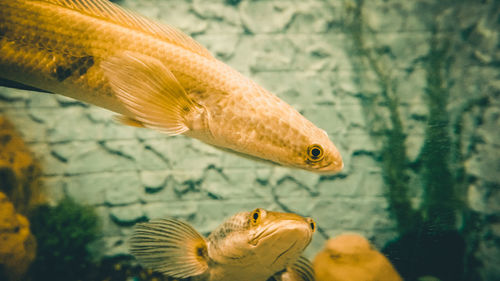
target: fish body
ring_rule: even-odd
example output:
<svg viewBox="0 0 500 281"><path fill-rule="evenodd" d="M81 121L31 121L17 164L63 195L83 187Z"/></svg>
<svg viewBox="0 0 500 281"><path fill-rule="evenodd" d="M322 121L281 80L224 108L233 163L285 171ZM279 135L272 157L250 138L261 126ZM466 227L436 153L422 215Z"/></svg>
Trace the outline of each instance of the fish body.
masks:
<svg viewBox="0 0 500 281"><path fill-rule="evenodd" d="M313 262L314 269L317 281L402 281L402 279L387 258L373 247L368 240L360 235L352 233L346 233L328 240L323 250L317 254Z"/></svg>
<svg viewBox="0 0 500 281"><path fill-rule="evenodd" d="M252 212L244 212L238 213L228 219L208 236L204 238L188 224L174 219L155 220L150 222L136 225L134 232L130 240L131 253L145 266L169 276L180 278L191 277L191 280L216 281L264 281L268 280L285 281L309 281L314 280L314 275L308 261L300 255L310 242L316 226L312 220L293 214L268 211L261 209L257 209Z"/></svg>
<svg viewBox="0 0 500 281"><path fill-rule="evenodd" d="M283 165L323 173L337 172L342 169L343 163L340 154L325 132L314 125L286 103L224 63L216 59L203 47L190 37L172 27L160 24L124 10L118 6L105 0L0 0L0 78L45 91L60 94L99 106L118 113L120 120L126 124L153 128L171 135L182 134L193 137L216 147L253 158L266 160Z"/></svg>

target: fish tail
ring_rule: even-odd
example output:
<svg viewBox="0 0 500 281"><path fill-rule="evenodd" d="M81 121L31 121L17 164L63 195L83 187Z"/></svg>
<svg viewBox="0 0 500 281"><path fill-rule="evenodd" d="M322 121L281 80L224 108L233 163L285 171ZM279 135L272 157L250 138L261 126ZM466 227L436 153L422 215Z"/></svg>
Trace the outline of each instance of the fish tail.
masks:
<svg viewBox="0 0 500 281"><path fill-rule="evenodd" d="M161 219L135 225L134 232L130 240L130 252L145 266L168 276L179 278L185 278L203 274L208 268L208 261L207 244L204 238L192 227L187 223L174 219Z"/></svg>

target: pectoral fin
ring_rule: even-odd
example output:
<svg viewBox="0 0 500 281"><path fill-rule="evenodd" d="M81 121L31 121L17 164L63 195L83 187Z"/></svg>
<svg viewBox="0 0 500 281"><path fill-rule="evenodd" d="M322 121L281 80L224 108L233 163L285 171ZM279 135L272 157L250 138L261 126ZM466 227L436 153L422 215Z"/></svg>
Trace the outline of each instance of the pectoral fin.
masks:
<svg viewBox="0 0 500 281"><path fill-rule="evenodd" d="M266 281L314 281L315 279L314 271L310 262L306 257L300 256L294 263L290 265L283 271L276 274Z"/></svg>
<svg viewBox="0 0 500 281"><path fill-rule="evenodd" d="M194 110L198 110L197 107L191 100L172 72L161 62L154 58L131 52L126 52L111 57L101 62L101 66L114 92L118 98L130 112L134 114L133 119L141 123L146 127L155 129L166 133L170 135L176 135L181 134L189 130L185 117Z"/></svg>
<svg viewBox="0 0 500 281"><path fill-rule="evenodd" d="M141 128L143 128L145 127L143 123L132 118L122 115L114 115L113 118L114 121L120 123L124 125Z"/></svg>
<svg viewBox="0 0 500 281"><path fill-rule="evenodd" d="M166 275L178 278L185 278L202 274L208 269L208 264L207 245L203 237L194 229L186 223L175 219L161 219L139 224L135 227L134 232L130 240L130 251L142 264L156 271L161 272Z"/></svg>

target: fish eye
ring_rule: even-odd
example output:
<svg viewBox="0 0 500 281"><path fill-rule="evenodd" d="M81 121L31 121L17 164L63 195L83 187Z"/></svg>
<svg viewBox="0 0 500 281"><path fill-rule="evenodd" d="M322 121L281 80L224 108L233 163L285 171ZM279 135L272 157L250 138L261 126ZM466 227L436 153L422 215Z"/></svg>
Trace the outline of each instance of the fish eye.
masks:
<svg viewBox="0 0 500 281"><path fill-rule="evenodd" d="M256 225L260 222L261 214L261 210L260 208L253 210L250 216L250 220L252 225Z"/></svg>
<svg viewBox="0 0 500 281"><path fill-rule="evenodd" d="M314 220L310 218L308 218L308 222L310 227L313 232L315 232L316 228L316 224Z"/></svg>
<svg viewBox="0 0 500 281"><path fill-rule="evenodd" d="M312 144L314 145L310 145L307 149L307 152L308 160L314 162L319 161L323 158L324 154L323 148L320 145L316 144Z"/></svg>

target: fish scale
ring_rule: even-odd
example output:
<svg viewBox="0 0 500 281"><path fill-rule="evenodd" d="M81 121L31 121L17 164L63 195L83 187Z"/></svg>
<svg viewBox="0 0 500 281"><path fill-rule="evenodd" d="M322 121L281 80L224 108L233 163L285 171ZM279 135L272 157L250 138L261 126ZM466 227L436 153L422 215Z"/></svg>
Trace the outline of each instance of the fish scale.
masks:
<svg viewBox="0 0 500 281"><path fill-rule="evenodd" d="M330 173L339 171L343 165L340 154L325 132L307 120L289 105L254 82L215 58L204 48L191 38L168 26L160 24L122 10L118 6L103 0L0 0L0 77L43 90L64 95L108 109L121 115L124 123L153 128L171 134L184 134L198 139L219 148L254 159L266 160L279 164L319 172ZM311 146L319 147L322 157L311 162Z"/></svg>
<svg viewBox="0 0 500 281"><path fill-rule="evenodd" d="M7 75L19 77L24 76L23 80L31 79L30 74L40 76L47 81L43 88L60 92L62 87L53 83L53 69L37 62L38 57L46 58L63 54L68 54L67 60L59 59L58 65L64 67L71 64L70 58L89 56L95 57L95 61L100 61L117 50L115 43L120 41L121 48L159 57L168 57L169 44L157 40L140 33L131 33L121 26L101 20L47 3L32 1L2 1L0 14L2 18L1 26L8 26L3 39L14 44L14 52L28 48L32 49L33 45L41 47L40 40L45 40L49 44L44 48L38 48L36 55L31 52L21 59L6 53L1 54L1 66L12 65L21 68L10 74L5 70ZM111 97L114 96L97 63L93 70L96 75L86 76L73 76L65 82L63 93L76 91L82 93L73 97L84 100L115 111L114 108L119 102L100 99L99 94ZM176 58L171 54L173 64L178 63L177 70L188 66L189 56L180 54ZM88 95L96 95L96 97L88 97ZM122 109L118 113L127 112Z"/></svg>

